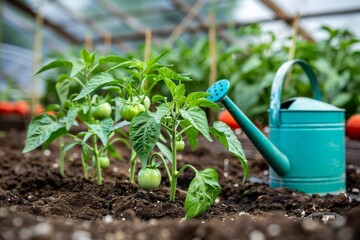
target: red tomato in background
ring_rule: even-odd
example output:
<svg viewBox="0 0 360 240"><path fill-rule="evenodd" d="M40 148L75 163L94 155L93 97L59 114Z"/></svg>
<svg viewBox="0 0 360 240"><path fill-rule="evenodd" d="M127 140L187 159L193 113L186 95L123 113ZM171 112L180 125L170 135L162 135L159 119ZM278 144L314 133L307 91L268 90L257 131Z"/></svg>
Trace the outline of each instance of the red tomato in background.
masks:
<svg viewBox="0 0 360 240"><path fill-rule="evenodd" d="M14 113L21 116L26 116L30 115L30 109L28 101L24 100L19 100L21 101L17 101L14 105L15 106Z"/></svg>
<svg viewBox="0 0 360 240"><path fill-rule="evenodd" d="M228 110L224 110L220 112L218 116L218 120L223 122L227 124L230 128L234 130L240 128L240 126L238 124L229 112Z"/></svg>
<svg viewBox="0 0 360 240"><path fill-rule="evenodd" d="M15 108L14 103L7 101L0 101L0 114L5 114L3 115L11 114L13 113Z"/></svg>
<svg viewBox="0 0 360 240"><path fill-rule="evenodd" d="M352 116L348 119L348 120L346 124L346 132L347 136L351 139L360 140L360 114L356 114Z"/></svg>

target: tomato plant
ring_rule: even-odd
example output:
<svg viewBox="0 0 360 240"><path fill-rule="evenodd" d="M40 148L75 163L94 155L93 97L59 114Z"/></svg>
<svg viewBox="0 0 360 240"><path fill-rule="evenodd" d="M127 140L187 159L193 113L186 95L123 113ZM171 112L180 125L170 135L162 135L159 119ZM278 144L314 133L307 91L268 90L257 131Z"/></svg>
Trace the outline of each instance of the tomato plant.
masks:
<svg viewBox="0 0 360 240"><path fill-rule="evenodd" d="M346 127L346 133L350 139L360 140L360 114L354 114L347 120Z"/></svg>
<svg viewBox="0 0 360 240"><path fill-rule="evenodd" d="M220 187L216 170L212 168L207 168L201 171L189 164L184 164L179 170L177 164L177 152L182 149L184 144L179 139L187 139L190 147L194 150L198 143L197 138L199 134L203 135L208 141L212 141L211 134L217 138L234 156L238 157L244 169L244 178L246 178L248 171L247 161L239 141L229 126L221 122L215 122L210 129L205 112L201 107L205 107L219 109L218 105L205 98L210 94L203 92L192 92L185 96L185 86L180 80L178 85L173 80L177 75L162 73L163 79L172 96L171 102L167 98L161 95L155 95L151 101L159 104L155 113L143 112L134 117L131 122L129 133L132 146L137 153L144 168L154 165L163 165L170 183L170 202L175 201L177 181L178 178L187 168L195 172L195 176L189 185L184 205L186 211L186 215L184 219L190 219L206 211L215 200L220 192ZM156 145L161 152L152 151ZM155 159L159 159L158 163L154 163Z"/></svg>
<svg viewBox="0 0 360 240"><path fill-rule="evenodd" d="M121 128L129 123L112 117L112 108L115 108L115 101L110 97L106 88L106 83L113 82L116 69L110 71L106 70L109 59L103 58L96 58L95 54L82 49L81 54L81 58L74 61L60 60L53 61L42 67L37 74L56 68L64 69L57 79L56 90L60 102L49 107L49 110L55 111L55 115L43 114L32 119L28 128L25 147L22 152L28 152L40 146L46 147L56 139L59 139L60 147L60 173L64 176L65 162L65 154L72 148L77 145L81 145L81 161L85 178L87 179L91 170L93 178L97 177L97 183L102 185L102 173L101 169L109 166L110 162L109 157L121 158L121 155L115 149L113 145L116 141L127 142L128 140L125 133ZM87 129L75 134L70 131L73 126L78 124L77 121L81 122ZM79 90L70 92L70 89L74 82L80 86ZM90 86L100 82L99 88L94 89ZM93 90L100 90L100 86L104 95L100 95Z"/></svg>
<svg viewBox="0 0 360 240"><path fill-rule="evenodd" d="M141 169L138 174L138 183L141 188L145 190L151 190L155 189L160 186L161 180L161 174L159 170L155 167L148 166L146 167Z"/></svg>

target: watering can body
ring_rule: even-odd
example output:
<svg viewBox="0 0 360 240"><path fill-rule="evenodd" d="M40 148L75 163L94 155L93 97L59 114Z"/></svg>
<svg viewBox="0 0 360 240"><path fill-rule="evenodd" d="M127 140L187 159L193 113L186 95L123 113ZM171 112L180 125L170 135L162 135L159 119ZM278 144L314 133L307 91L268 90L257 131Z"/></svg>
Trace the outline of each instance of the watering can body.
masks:
<svg viewBox="0 0 360 240"><path fill-rule="evenodd" d="M228 80L220 80L207 90L211 94L208 98L214 102L221 101L268 163L270 168L269 186L274 187L285 187L311 194L334 194L345 192L345 111L329 104L320 101L322 97L314 72L303 60L293 60L284 63L277 72L271 90L269 113L269 124L270 130L269 139L251 122L226 94L229 88ZM282 87L287 71L295 64L300 65L306 73L311 83L314 99L299 97L282 102Z"/></svg>

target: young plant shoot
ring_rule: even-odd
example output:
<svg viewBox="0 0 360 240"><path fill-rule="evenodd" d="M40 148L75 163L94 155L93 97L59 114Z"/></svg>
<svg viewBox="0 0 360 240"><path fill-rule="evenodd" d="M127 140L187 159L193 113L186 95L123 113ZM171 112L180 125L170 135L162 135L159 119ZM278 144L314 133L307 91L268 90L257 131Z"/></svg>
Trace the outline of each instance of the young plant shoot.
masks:
<svg viewBox="0 0 360 240"><path fill-rule="evenodd" d="M172 80L174 76L163 71L162 78L171 94L172 99L170 102L165 96L155 95L151 101L160 103L155 113L147 112L140 113L132 119L129 133L132 146L137 153L142 164L142 168L138 177L139 185L145 189L152 189L158 186L160 182L158 172L155 172L156 166L163 164L170 182L170 202L175 201L177 181L182 172L188 169L192 170L196 175L189 185L184 206L186 211L186 215L184 219L190 219L206 211L213 203L220 192L220 186L218 182L218 175L215 169L211 168L207 168L201 171L197 170L194 166L187 164L178 169L178 165L177 152L183 150L185 144L184 139L186 139L193 151L198 143L197 138L199 133L203 135L208 141L212 142L211 133L233 154L238 157L244 170L244 178L246 178L248 173L247 161L240 143L231 129L225 124L221 122L215 122L213 127L209 128L206 114L201 107L216 108L220 107L206 98L210 94L203 92L193 92L185 96L185 85L180 82L177 86ZM151 152L156 145L161 152ZM157 163L154 162L155 158L161 160ZM162 129L166 136L161 135ZM146 178L148 185L143 183Z"/></svg>

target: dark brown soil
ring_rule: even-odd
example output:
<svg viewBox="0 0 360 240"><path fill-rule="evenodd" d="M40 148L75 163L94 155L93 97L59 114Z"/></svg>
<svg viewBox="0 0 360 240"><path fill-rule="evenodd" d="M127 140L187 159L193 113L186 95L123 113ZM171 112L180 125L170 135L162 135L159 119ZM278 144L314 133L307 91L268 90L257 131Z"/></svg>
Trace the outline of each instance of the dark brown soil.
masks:
<svg viewBox="0 0 360 240"><path fill-rule="evenodd" d="M142 191L137 185L128 183L128 163L111 159L111 166L103 172L104 183L101 187L94 182L84 179L78 152L74 151L66 165L66 178L59 175L58 153L57 146L53 144L45 153L38 150L25 154L21 153L25 137L24 131L5 131L0 141L0 239L71 239L75 240L98 239L135 239L139 240L154 239L189 240L211 239L222 240L249 239L253 240L276 239L360 239L360 169L352 165L347 165L347 194L321 197L317 195L310 196L287 189L272 189L266 184L268 172L267 165L244 136L240 135L250 166L250 178L243 184L242 179L243 174L239 162L228 153L217 143L207 143L201 140L196 153L186 149L179 158L181 163L190 163L199 169L211 166L217 169L222 190L218 199L208 212L190 221L180 222L184 215L183 204L186 189L193 176L191 172L186 172L179 180L179 187L176 203L168 202L169 192L168 183L163 172L163 182L160 189L150 192ZM129 157L129 151L119 146L125 157Z"/></svg>

